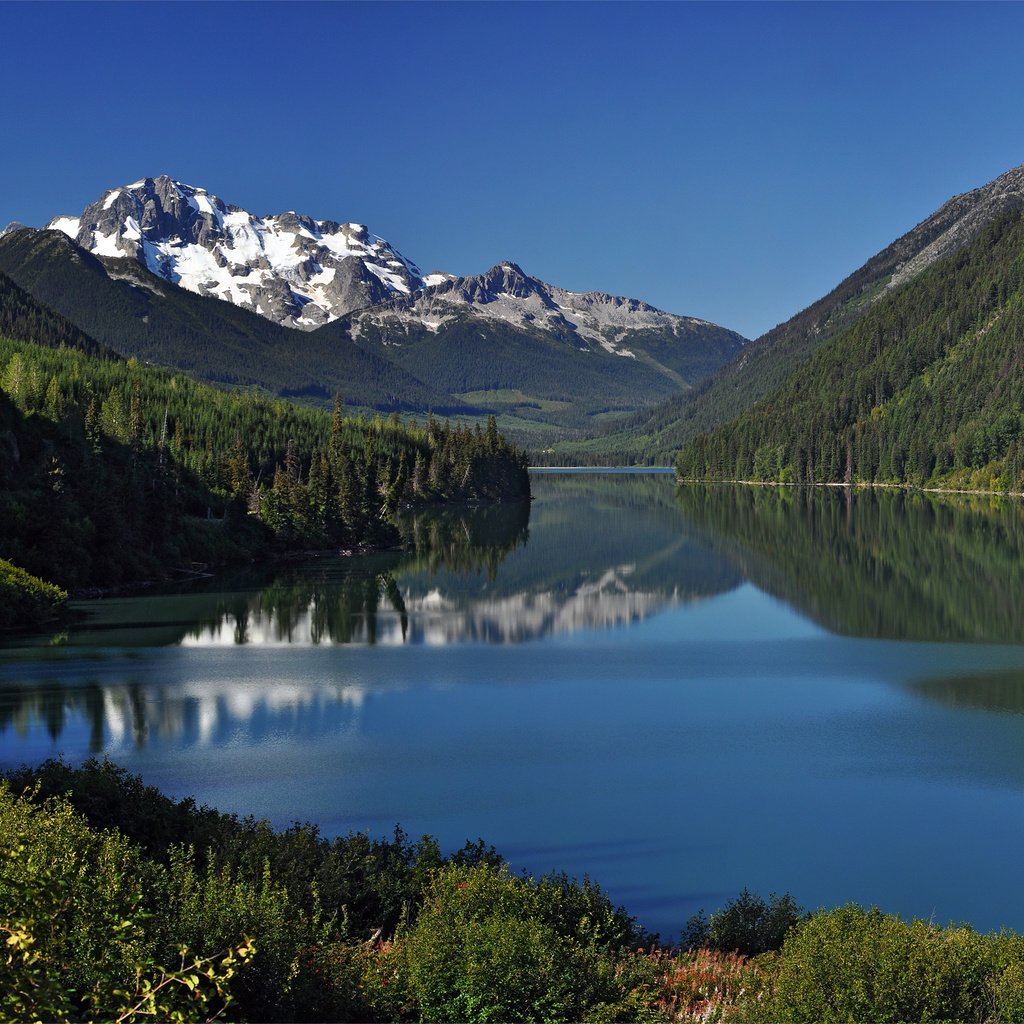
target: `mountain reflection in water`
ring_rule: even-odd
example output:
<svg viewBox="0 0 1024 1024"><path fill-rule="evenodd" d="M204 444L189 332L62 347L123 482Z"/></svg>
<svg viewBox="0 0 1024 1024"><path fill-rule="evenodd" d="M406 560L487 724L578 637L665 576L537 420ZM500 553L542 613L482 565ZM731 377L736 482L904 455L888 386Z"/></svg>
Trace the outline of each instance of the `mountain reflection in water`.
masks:
<svg viewBox="0 0 1024 1024"><path fill-rule="evenodd" d="M688 486L677 490L665 476L595 474L536 478L534 503L419 513L403 520L407 550L250 568L176 590L81 603L84 620L54 639L31 638L0 652L0 730L25 736L36 727L56 741L70 720L80 722L90 752L153 742L207 743L258 720L260 731L303 728L318 732L344 727L371 693L395 684L391 679L304 677L284 666L272 683L236 677L222 660L199 681L163 673L159 651L254 648L292 650L339 646L380 647L524 644L586 631L618 629L753 584L828 630L851 637L940 642L1019 643L1024 637L1024 514L1016 501L950 498L898 492ZM1024 674L992 659L984 666L954 675L936 665L893 681L916 696L949 706L1007 712L1024 710ZM727 627L738 643L747 642L745 621Z"/></svg>
<svg viewBox="0 0 1024 1024"><path fill-rule="evenodd" d="M871 903L909 917L968 920L982 929L1024 926L1024 897L1015 884L1024 842L1024 520L1020 503L871 490L676 487L670 475L536 475L532 505L418 515L406 521L407 550L253 568L174 589L79 603L82 619L57 637L25 637L0 646L0 767L102 753L169 794L287 827L294 820L315 821L329 837L353 830L429 832L450 850L479 835L503 851L517 871L590 873L647 926L671 937L699 907L720 906L742 889L792 892L806 906Z"/></svg>

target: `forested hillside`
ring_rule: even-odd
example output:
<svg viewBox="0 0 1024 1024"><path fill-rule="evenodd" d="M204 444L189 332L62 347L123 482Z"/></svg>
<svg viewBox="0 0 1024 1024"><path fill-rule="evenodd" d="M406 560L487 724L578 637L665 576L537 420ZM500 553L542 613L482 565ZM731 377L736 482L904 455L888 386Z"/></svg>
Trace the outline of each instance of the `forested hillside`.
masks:
<svg viewBox="0 0 1024 1024"><path fill-rule="evenodd" d="M42 345L50 347L68 346L93 354L111 354L68 320L37 302L5 274L0 273L0 336L32 338Z"/></svg>
<svg viewBox="0 0 1024 1024"><path fill-rule="evenodd" d="M971 245L940 262L881 301L853 325L822 346L779 387L730 424L700 436L679 453L676 470L680 478L749 479L799 483L858 482L927 484L946 487L1014 490L1024 488L1024 271L1024 218L1014 212L990 224Z"/></svg>
<svg viewBox="0 0 1024 1024"><path fill-rule="evenodd" d="M814 303L745 346L731 361L692 390L669 397L652 409L641 410L590 439L557 443L548 461L642 463L668 464L680 447L702 434L730 422L784 383L805 359L883 300L894 289L911 281L939 260L969 244L989 224L1006 215L1024 210L1024 166L1020 166L969 192L951 198L943 206L877 254Z"/></svg>
<svg viewBox="0 0 1024 1024"><path fill-rule="evenodd" d="M423 426L344 415L339 404L333 414L251 394L223 392L180 375L144 368L133 361L94 357L72 348L55 349L7 338L0 343L0 556L62 587L117 583L204 563L230 561L277 548L382 546L397 541L392 517L400 505L442 501L482 501L529 496L524 454L508 445L491 421L486 431L451 427L431 419Z"/></svg>

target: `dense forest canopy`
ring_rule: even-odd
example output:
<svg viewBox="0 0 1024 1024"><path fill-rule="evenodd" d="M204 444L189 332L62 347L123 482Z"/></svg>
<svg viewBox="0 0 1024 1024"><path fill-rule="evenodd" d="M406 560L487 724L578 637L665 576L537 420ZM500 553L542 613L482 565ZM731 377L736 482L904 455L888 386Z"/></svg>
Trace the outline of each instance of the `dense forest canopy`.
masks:
<svg viewBox="0 0 1024 1024"><path fill-rule="evenodd" d="M91 356L74 348L54 348L0 337L0 519L4 524L0 556L62 586L115 583L160 573L163 568L246 558L272 549L385 546L398 541L393 518L400 506L433 502L520 499L530 495L525 454L504 441L492 418L486 429L454 427L430 417L421 425L389 419L346 416L339 402L332 414L251 393L221 391L178 374L143 367L131 360Z"/></svg>
<svg viewBox="0 0 1024 1024"><path fill-rule="evenodd" d="M1024 488L1024 217L1012 213L992 223L974 242L885 298L853 325L820 348L777 389L726 426L702 435L680 451L676 467L680 478L736 479L802 483L890 483L1004 491Z"/></svg>

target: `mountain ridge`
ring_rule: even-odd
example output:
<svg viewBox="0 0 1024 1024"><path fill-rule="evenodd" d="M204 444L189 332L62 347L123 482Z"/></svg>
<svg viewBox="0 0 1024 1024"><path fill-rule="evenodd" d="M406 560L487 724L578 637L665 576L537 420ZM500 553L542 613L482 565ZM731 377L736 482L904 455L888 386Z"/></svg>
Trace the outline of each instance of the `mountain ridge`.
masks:
<svg viewBox="0 0 1024 1024"><path fill-rule="evenodd" d="M970 244L983 229L1004 214L1024 209L1024 163L977 188L954 196L931 214L870 258L819 299L744 346L733 359L690 391L678 394L646 411L640 411L616 431L577 445L570 442L555 449L558 455L613 452L626 462L653 454L668 462L682 446L703 432L722 426L764 398L822 344L852 324L893 291L917 278L935 263Z"/></svg>
<svg viewBox="0 0 1024 1024"><path fill-rule="evenodd" d="M812 484L824 482L925 485L949 490L1024 491L1024 356L1024 209L1011 209L984 226L972 241L937 260L912 280L890 291L863 316L820 346L765 397L725 425L697 436L679 452L676 469L681 478L741 479Z"/></svg>
<svg viewBox="0 0 1024 1024"><path fill-rule="evenodd" d="M512 260L502 260L480 275L459 276L443 272L423 275L418 266L362 224L320 220L293 211L259 217L200 188L162 175L108 190L77 216L57 215L46 226L63 232L96 256L134 260L170 283L244 307L283 325L310 331L350 314L382 306L392 313L414 318L421 308L431 309L436 299L470 309L481 317L537 326L538 317L552 322L552 330L567 329L589 344L595 342L614 354L632 355L621 343L630 330L668 330L677 335L683 325L715 326L704 320L668 313L637 299L597 292L575 293L529 276Z"/></svg>
<svg viewBox="0 0 1024 1024"><path fill-rule="evenodd" d="M0 271L116 351L231 385L259 385L281 394L326 403L334 389L356 404L409 410L498 415L523 443L587 431L600 419L621 417L698 384L744 346L744 337L700 318L669 313L637 299L596 292L573 292L534 278L507 259L478 275L428 274L363 225L314 219L294 212L259 218L201 189L161 175L107 191L77 216L57 216L37 235L61 234L71 250L43 240L30 242L24 228L0 236ZM86 270L92 271L96 295L81 281ZM48 249L54 265L46 268L42 249Z"/></svg>

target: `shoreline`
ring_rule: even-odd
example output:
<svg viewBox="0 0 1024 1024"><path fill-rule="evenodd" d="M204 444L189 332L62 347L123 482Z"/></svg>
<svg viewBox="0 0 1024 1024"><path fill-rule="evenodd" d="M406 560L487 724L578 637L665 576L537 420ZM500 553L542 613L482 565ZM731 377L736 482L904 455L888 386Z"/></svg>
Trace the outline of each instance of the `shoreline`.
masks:
<svg viewBox="0 0 1024 1024"><path fill-rule="evenodd" d="M932 487L903 483L865 482L850 483L836 482L795 483L791 482L709 478L677 478L676 485L695 484L707 485L714 484L740 485L753 487L802 488L839 488L847 490L872 489L883 489L913 491L921 493L971 495L1013 498L1024 498L1024 491L1005 491L986 489L973 489Z"/></svg>

